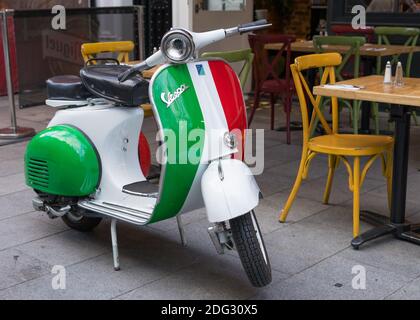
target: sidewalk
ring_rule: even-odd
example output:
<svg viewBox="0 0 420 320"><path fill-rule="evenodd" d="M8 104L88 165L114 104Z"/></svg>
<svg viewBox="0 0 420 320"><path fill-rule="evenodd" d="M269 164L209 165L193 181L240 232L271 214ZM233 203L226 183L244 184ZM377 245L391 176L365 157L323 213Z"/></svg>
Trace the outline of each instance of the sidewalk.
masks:
<svg viewBox="0 0 420 320"><path fill-rule="evenodd" d="M263 289L251 288L236 253L218 256L206 231L208 224L203 210L183 216L188 244L186 248L181 245L175 220L167 221L143 228L137 228L123 223L119 224L120 257L122 270L118 272L113 271L109 224L106 220L92 233L84 234L68 229L60 219L51 220L44 214L34 212L31 203L34 193L24 185L23 158L27 142L0 147L0 299L407 299L420 299L420 246L385 238L355 251L350 246L352 234L352 194L348 190L348 178L344 167L339 168L331 196L332 204L327 206L321 204L327 169L327 158L319 157L314 160L308 180L304 182L287 224L279 224L277 218L294 182L300 158L301 146L300 132L293 133L292 146L285 145L285 134L266 130L265 171L257 180L265 197L256 211L266 243L273 270L273 284ZM413 127L412 131L407 212L410 220L420 222L420 128ZM387 213L386 186L378 162L368 175L361 195L362 209ZM43 106L18 111L19 125L43 130L55 111ZM67 290L53 290L51 284L54 275L50 272L55 264L66 267ZM353 290L352 285L352 268L359 265L367 269L367 290ZM254 128L268 128L269 110L257 111ZM9 122L7 103L3 97L0 101L0 127L8 126ZM149 138L154 140L154 124L148 119L145 131ZM370 225L362 223L362 231L369 229Z"/></svg>

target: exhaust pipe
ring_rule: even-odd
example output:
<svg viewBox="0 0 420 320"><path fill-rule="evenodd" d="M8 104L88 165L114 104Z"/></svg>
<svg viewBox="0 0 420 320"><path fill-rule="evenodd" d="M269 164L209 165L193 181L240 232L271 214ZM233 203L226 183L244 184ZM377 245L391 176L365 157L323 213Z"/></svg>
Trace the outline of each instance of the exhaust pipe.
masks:
<svg viewBox="0 0 420 320"><path fill-rule="evenodd" d="M47 206L43 200L39 198L36 198L32 200L32 202L33 206L36 211L39 211L46 212L49 217L49 218L53 219L62 217L69 213L71 209L71 208L70 204L57 210L48 205Z"/></svg>

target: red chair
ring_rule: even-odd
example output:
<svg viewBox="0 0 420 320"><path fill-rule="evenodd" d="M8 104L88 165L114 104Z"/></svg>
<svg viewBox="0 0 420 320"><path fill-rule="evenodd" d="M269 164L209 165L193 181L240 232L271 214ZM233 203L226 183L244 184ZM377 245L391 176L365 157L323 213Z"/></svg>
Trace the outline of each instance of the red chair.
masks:
<svg viewBox="0 0 420 320"><path fill-rule="evenodd" d="M364 36L366 40L366 43L375 43L375 28L367 25L365 29L353 29L352 25L342 24L332 25L331 30L335 35L340 36ZM360 72L359 76L363 76L367 74L365 63L372 63L366 61L362 59ZM354 78L353 74L344 71L343 74L344 78Z"/></svg>
<svg viewBox="0 0 420 320"><path fill-rule="evenodd" d="M270 94L271 106L271 130L274 130L275 104L278 96L281 95L284 103L284 110L286 114L286 121L287 143L291 144L291 125L290 121L292 104L292 98L294 90L294 86L291 77L290 65L291 63L291 44L296 41L296 37L288 35L268 35L264 34L260 35L252 34L249 37L249 42L255 56L253 67L254 80L255 84L254 93L254 104L249 119L249 126L252 122L256 111L260 103L260 98L262 94ZM273 51L265 50L265 45L277 43L281 46L272 59L269 54Z"/></svg>

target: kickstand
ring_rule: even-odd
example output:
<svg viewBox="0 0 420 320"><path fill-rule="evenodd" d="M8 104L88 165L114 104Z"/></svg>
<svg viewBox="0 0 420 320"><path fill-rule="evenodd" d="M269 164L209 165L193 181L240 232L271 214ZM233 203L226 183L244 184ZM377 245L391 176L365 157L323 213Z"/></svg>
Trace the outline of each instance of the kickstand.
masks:
<svg viewBox="0 0 420 320"><path fill-rule="evenodd" d="M119 255L118 248L117 229L117 221L116 219L112 219L111 224L111 230L112 246L113 254L114 266L114 270L116 271L120 271Z"/></svg>
<svg viewBox="0 0 420 320"><path fill-rule="evenodd" d="M181 215L178 215L176 218L178 226L180 236L182 245L185 247L187 246L187 240L186 242L185 232L183 227L182 218L181 220Z"/></svg>

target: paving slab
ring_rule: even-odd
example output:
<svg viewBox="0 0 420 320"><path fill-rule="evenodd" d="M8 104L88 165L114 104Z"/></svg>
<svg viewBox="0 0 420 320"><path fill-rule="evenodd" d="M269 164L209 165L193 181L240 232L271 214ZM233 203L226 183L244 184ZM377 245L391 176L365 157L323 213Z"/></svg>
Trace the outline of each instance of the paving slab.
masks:
<svg viewBox="0 0 420 320"><path fill-rule="evenodd" d="M265 236L265 241L272 266L276 270L288 274L295 274L310 267L319 262L349 247L351 239L348 233L341 230L332 229L325 225L313 222L309 219L305 219L300 222L293 224Z"/></svg>
<svg viewBox="0 0 420 320"><path fill-rule="evenodd" d="M21 191L0 196L0 221L5 219L23 214L28 213L33 211L32 200L36 195L33 190L27 190Z"/></svg>
<svg viewBox="0 0 420 320"><path fill-rule="evenodd" d="M32 241L65 231L67 228L63 225L54 225L47 220L49 219L40 219L39 216L32 215L32 213L22 215L0 221L0 251L9 248Z"/></svg>
<svg viewBox="0 0 420 320"><path fill-rule="evenodd" d="M11 249L0 252L0 291L11 287L21 283L38 278L50 272L51 266L47 263L41 260L16 249Z"/></svg>
<svg viewBox="0 0 420 320"><path fill-rule="evenodd" d="M353 280L356 274L352 274L353 267L359 266L358 262L340 257L331 257L316 265L283 281L277 283L253 298L256 299L269 299L312 300L360 300L383 299L409 282L409 279L397 274L374 267L368 265L364 266L366 273L366 290L355 290L352 285Z"/></svg>
<svg viewBox="0 0 420 320"><path fill-rule="evenodd" d="M117 298L128 300L153 300L157 299L170 300L191 300L199 298L205 300L247 299L261 291L266 290L253 288L250 284L245 274L242 270L239 259L229 256L223 256L210 259L196 263L169 276L141 287ZM275 282L287 276L273 270L273 278Z"/></svg>

